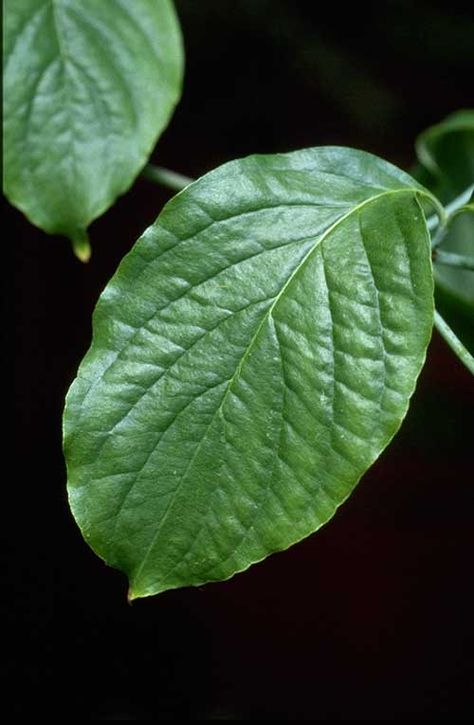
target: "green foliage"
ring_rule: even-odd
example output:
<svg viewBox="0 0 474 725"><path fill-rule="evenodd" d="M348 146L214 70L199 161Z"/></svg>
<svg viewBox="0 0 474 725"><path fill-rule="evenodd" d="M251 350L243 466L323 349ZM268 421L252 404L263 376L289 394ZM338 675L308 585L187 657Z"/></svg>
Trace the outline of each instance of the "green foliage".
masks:
<svg viewBox="0 0 474 725"><path fill-rule="evenodd" d="M438 196L445 204L457 196L474 182L474 110L466 109L452 114L440 123L427 129L420 134L416 142L416 149L419 160L429 174L426 183L435 190Z"/></svg>
<svg viewBox="0 0 474 725"><path fill-rule="evenodd" d="M194 182L171 171L147 167L147 177L175 188L188 187L171 200L121 265L97 303L93 342L68 395L63 422L71 507L86 540L99 555L129 576L131 599L179 587L224 579L309 535L329 519L394 436L403 419L424 360L434 322L458 356L474 372L474 360L464 346L474 347L474 290L473 253L474 111L462 110L424 132L417 141L418 181L378 157L348 148L325 147L272 156L255 156L228 163ZM10 201L45 232L69 235L78 258L90 256L86 228L136 179L180 96L183 61L180 31L171 0L6 0L4 4L4 189ZM433 307L433 278L436 283L437 304L459 337ZM433 277L430 230L436 267Z"/></svg>
<svg viewBox="0 0 474 725"><path fill-rule="evenodd" d="M441 243L442 250L474 258L474 207L472 200L474 177L474 110L464 110L451 115L444 121L424 131L417 140L416 149L420 162L424 165L416 176L427 186L446 204L452 203L454 199L461 197L460 203L463 207L463 213L455 212ZM437 305L452 327L470 350L474 353L474 271L439 264L435 266L436 298ZM471 201L470 208L466 205Z"/></svg>
<svg viewBox="0 0 474 725"><path fill-rule="evenodd" d="M35 224L47 232L70 236L79 257L88 258L86 229L90 222L106 210L131 184L145 163L158 137L165 127L180 94L183 59L179 27L170 0L109 0L102 2L94 0L4 0L4 186L7 197Z"/></svg>
<svg viewBox="0 0 474 725"><path fill-rule="evenodd" d="M65 417L65 441L71 507L87 541L107 562L129 574L131 598L154 594L175 587L227 578L273 552L288 547L325 523L392 438L404 416L424 359L433 323L433 287L429 237L419 199L430 195L403 171L365 152L329 147L272 156L256 156L227 164L198 180L170 201L123 262L101 297L94 316L94 340L68 396Z"/></svg>

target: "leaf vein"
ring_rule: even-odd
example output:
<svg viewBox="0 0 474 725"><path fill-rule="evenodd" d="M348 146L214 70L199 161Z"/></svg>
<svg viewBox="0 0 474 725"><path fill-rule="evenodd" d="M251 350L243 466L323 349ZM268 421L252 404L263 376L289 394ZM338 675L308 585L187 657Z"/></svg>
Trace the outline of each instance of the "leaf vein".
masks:
<svg viewBox="0 0 474 725"><path fill-rule="evenodd" d="M316 239L314 244L299 262L293 270L266 312L251 339L242 357L237 364L234 374L229 380L221 400L193 454L177 486L176 491L169 503L167 510L158 524L155 532L137 570L132 572L131 579L137 581L142 572L163 528L164 524L170 513L177 496L192 466L217 415L221 415L229 393L233 384L240 376L243 367L265 323L282 298L292 281L303 270L313 254L319 248L323 249L323 242L350 216L357 213L364 207L379 200L384 197L395 194L406 193L413 194L417 190L410 188L404 188L395 190L388 190L367 199L355 206L335 222ZM354 463L340 450L334 451L351 463ZM161 580L163 584L173 567L164 574ZM332 319L332 314L329 301L329 310ZM333 335L333 324L330 329ZM332 402L333 416L334 414L334 406Z"/></svg>

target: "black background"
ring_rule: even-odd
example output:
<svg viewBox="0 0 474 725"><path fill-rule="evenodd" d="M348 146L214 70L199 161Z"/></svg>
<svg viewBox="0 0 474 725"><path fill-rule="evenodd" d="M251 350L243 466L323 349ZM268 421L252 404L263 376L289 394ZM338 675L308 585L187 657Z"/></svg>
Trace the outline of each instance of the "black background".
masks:
<svg viewBox="0 0 474 725"><path fill-rule="evenodd" d="M45 236L6 203L5 266L6 311L4 327L12 330L15 367L5 375L7 397L14 392L16 445L11 473L3 477L4 490L15 495L2 511L7 533L3 622L12 645L3 655L15 715L43 715L97 719L462 719L472 716L473 597L471 592L473 492L472 459L472 379L435 333L413 403L401 432L330 523L316 535L227 582L169 593L127 605L125 577L103 565L83 542L67 508L60 428L64 395L89 344L91 313L98 295L135 239L154 220L170 192L139 179L128 194L90 228L94 254L88 266L75 261L66 240ZM288 0L178 0L177 5L185 37L187 67L182 101L152 156L156 162L195 177L227 160L254 152L285 151L311 145L338 144L365 148L409 169L413 159L413 139L418 132L458 108L472 105L474 32L467 4L425 1L361 3L350 13L345 6Z"/></svg>

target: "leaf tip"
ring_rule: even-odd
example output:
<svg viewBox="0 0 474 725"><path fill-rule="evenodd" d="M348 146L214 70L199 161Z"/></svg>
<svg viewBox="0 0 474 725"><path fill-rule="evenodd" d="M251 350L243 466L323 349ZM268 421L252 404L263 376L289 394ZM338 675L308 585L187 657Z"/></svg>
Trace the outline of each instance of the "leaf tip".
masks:
<svg viewBox="0 0 474 725"><path fill-rule="evenodd" d="M131 606L135 600L159 595L171 589L175 589L186 585L182 584L171 585L169 584L155 583L142 586L136 581L134 582L130 581L127 593L127 601Z"/></svg>
<svg viewBox="0 0 474 725"><path fill-rule="evenodd" d="M80 229L72 238L71 236L71 241L74 254L81 262L86 263L90 260L91 254L91 248L87 232L85 229Z"/></svg>

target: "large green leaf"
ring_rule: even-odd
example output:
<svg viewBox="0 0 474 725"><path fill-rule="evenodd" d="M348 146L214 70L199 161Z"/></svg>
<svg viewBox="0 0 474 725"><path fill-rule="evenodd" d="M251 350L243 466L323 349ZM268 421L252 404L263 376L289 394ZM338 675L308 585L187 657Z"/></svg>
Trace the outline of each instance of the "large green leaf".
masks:
<svg viewBox="0 0 474 725"><path fill-rule="evenodd" d="M142 167L169 118L180 94L183 59L180 32L171 0L4 0L4 186L7 197L36 225L48 232L63 234L78 242L84 238L86 227L129 187Z"/></svg>
<svg viewBox="0 0 474 725"><path fill-rule="evenodd" d="M310 534L330 518L399 428L424 359L433 323L433 285L428 233L418 197L427 193L414 180L391 165L365 152L330 147L272 156L255 156L225 165L201 178L171 200L124 261L104 292L95 311L93 344L68 395L65 416L65 452L68 466L70 505L87 541L108 563L128 573L132 599L177 587L223 579Z"/></svg>

